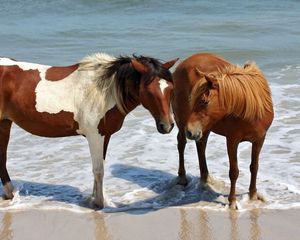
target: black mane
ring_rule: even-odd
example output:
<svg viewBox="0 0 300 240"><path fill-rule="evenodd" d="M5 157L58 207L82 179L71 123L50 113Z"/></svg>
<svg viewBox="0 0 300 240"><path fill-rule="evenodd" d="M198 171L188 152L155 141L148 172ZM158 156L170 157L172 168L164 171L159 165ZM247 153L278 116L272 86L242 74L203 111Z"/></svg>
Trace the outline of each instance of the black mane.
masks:
<svg viewBox="0 0 300 240"><path fill-rule="evenodd" d="M162 63L157 59L149 57L141 56L138 57L134 55L132 56L139 62L146 66L148 66L147 67L149 71L147 75L145 76L146 84L150 84L153 78L153 77L158 76L168 81L172 81L172 75L170 71L162 66Z"/></svg>
<svg viewBox="0 0 300 240"><path fill-rule="evenodd" d="M115 73L115 78L118 86L121 91L124 100L127 98L132 99L132 96L130 96L126 88L126 80L130 80L134 82L136 89L138 89L140 81L141 74L134 69L131 63L131 60L134 59L146 66L149 70L145 76L144 74L145 84L149 85L156 75L168 81L172 81L172 75L170 71L162 66L162 63L158 60L154 58L142 56L137 56L133 55L133 58L126 56L121 56L112 61L105 70L104 74L105 78L111 78Z"/></svg>
<svg viewBox="0 0 300 240"><path fill-rule="evenodd" d="M127 56L120 56L110 63L110 65L106 68L105 77L110 78L114 74L116 74L116 78L121 80L120 81L128 79L130 79L134 81L139 80L141 76L140 75L133 67L131 63L132 58ZM144 76L146 81L146 84L150 84L153 78L153 77L158 76L168 81L172 81L172 75L168 69L164 68L163 67L161 62L157 59L149 57L141 56L137 56L133 55L133 58L147 67L149 71L148 72L146 76Z"/></svg>

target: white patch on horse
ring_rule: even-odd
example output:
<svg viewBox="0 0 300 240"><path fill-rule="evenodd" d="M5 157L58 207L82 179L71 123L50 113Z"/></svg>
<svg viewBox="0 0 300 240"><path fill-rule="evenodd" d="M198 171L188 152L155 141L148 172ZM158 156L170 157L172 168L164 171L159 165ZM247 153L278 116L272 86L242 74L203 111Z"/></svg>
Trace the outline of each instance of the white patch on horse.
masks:
<svg viewBox="0 0 300 240"><path fill-rule="evenodd" d="M37 85L35 90L36 94L36 110L39 112L46 112L52 114L56 114L62 111L74 113L74 120L80 125L76 133L85 135L91 129L89 128L96 129L101 119L109 109L113 107L116 103L113 95L104 93L105 90L101 90L97 87L95 79L101 70L101 69L96 70L92 63L88 67L90 69L84 69L80 68L65 78L58 81L50 81L45 78L46 71L50 67L39 67L41 81ZM101 60L103 56L103 62L109 62L109 58L104 55L96 55ZM99 63L95 60L95 64L99 67ZM94 59L91 57L90 63Z"/></svg>
<svg viewBox="0 0 300 240"><path fill-rule="evenodd" d="M168 87L168 84L166 80L164 79L160 79L159 82L160 88L162 93L164 94L164 89Z"/></svg>
<svg viewBox="0 0 300 240"><path fill-rule="evenodd" d="M17 66L21 68L21 69L25 71L32 70L37 70L41 72L41 71L44 72L51 66L36 64L32 63L22 62L15 61L9 58L0 58L0 65L5 66Z"/></svg>
<svg viewBox="0 0 300 240"><path fill-rule="evenodd" d="M3 57L1 57L0 60L0 65L8 66L15 65L16 65L16 61L13 60L9 58Z"/></svg>
<svg viewBox="0 0 300 240"><path fill-rule="evenodd" d="M46 71L42 70L40 72L41 81L37 85L35 90L36 94L36 110L39 112L46 112L51 114L55 114L63 111L75 113L76 111L76 101L82 101L83 97L83 91L76 91L79 86L76 86L75 79L76 75L76 71L71 74L67 77L59 81L49 81L45 79L45 75Z"/></svg>

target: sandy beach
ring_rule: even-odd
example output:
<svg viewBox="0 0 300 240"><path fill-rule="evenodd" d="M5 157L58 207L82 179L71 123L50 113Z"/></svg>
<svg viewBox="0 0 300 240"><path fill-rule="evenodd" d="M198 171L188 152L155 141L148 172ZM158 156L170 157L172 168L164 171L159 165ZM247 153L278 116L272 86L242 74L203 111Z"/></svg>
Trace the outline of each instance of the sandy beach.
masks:
<svg viewBox="0 0 300 240"><path fill-rule="evenodd" d="M0 212L0 240L9 240L62 239L66 240L71 239L132 239L184 239L202 239L206 240L215 239L297 239L300 233L299 222L300 209L280 210L269 210L255 209L247 211L216 211L193 208L178 208L168 208L155 211L134 211L118 213L107 213L92 211L88 213L80 213L63 210L25 210Z"/></svg>

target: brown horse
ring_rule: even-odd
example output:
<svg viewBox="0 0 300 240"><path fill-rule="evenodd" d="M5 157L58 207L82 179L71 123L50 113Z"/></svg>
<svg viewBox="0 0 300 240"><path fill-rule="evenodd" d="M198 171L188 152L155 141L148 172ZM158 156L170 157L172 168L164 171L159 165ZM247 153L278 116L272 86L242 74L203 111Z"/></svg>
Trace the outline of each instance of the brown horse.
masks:
<svg viewBox="0 0 300 240"><path fill-rule="evenodd" d="M179 184L187 184L185 173L184 162L184 152L186 141L186 137L196 141L201 179L202 181L206 182L208 178L208 171L206 161L205 152L208 136L211 131L217 134L225 136L227 141L227 148L230 165L229 175L231 183L230 193L228 199L231 208L236 209L236 204L235 187L239 172L237 161L237 149L240 142L249 140L252 144L252 152L250 168L251 174L251 178L249 192L250 199L257 199L256 180L257 176L259 156L265 137L267 131L273 120L273 108L270 89L264 76L257 66L253 63L246 64L242 67L236 66L215 55L205 53L201 54L196 54L188 58L177 67L173 75L174 85L174 98L172 103L176 122L179 129L178 138L179 164Z"/></svg>
<svg viewBox="0 0 300 240"><path fill-rule="evenodd" d="M124 120L125 115L141 103L152 115L156 121L157 129L160 133L169 133L173 127L173 123L170 113L170 106L169 93L173 87L172 76L169 70L177 60L173 60L163 64L156 59L147 57L120 57L116 58L105 54L94 54L83 59L80 63L65 67L55 67L16 61L8 58L0 58L0 175L4 188L5 199L13 199L13 187L6 166L7 147L9 139L12 121L25 130L35 135L46 137L60 137L82 135L87 138L92 160L94 178L93 203L98 207L102 208L104 203L102 187L104 170L103 165L103 148L105 135L109 136L121 128L120 114Z"/></svg>

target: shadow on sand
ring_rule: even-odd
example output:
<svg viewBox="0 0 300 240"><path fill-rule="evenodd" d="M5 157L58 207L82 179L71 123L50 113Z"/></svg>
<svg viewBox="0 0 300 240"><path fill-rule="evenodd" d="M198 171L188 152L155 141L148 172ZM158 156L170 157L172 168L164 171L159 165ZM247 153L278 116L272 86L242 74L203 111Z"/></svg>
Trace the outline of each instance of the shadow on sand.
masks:
<svg viewBox="0 0 300 240"><path fill-rule="evenodd" d="M72 204L84 207L88 207L87 200L89 196L81 191L77 188L72 186L66 185L61 185L42 183L33 182L27 181L17 180L12 182L17 193L20 197L29 197L31 196L40 197L44 200L52 202L56 201L61 202L68 204ZM30 201L30 199L26 199L26 201ZM11 200L6 200L9 201Z"/></svg>
<svg viewBox="0 0 300 240"><path fill-rule="evenodd" d="M172 206L177 206L196 203L203 201L207 204L216 204L223 205L227 204L224 200L226 196L218 191L214 190L209 184L200 183L199 178L194 176L187 176L188 180L188 186L181 186L177 184L177 176L162 170L155 170L122 164L115 164L111 166L113 177L124 179L135 184L139 185L142 189L133 190L133 192L140 191L141 195L145 192L152 192L153 194L149 197L137 197L136 199L132 198L128 201L125 193L114 205L116 206L109 206L103 209L104 212L130 212L134 214L140 214ZM90 208L90 196L91 192L83 192L78 188L72 186L40 183L25 181L13 181L13 182L21 197L28 197L33 196L45 198L46 201L56 201L68 204L73 204L81 207Z"/></svg>
<svg viewBox="0 0 300 240"><path fill-rule="evenodd" d="M177 184L177 176L167 172L159 170L154 170L140 167L124 165L125 164L115 164L111 166L112 170L112 174L114 177L124 179L140 186L155 193L155 196L127 204L117 204L116 208L107 208L103 211L110 212L139 210L143 213L172 206L178 206L188 204L196 203L201 201L223 205L227 204L226 203L224 195L215 190L208 184L204 184L200 182L198 177L192 176L187 176L188 180L188 186L181 186Z"/></svg>

